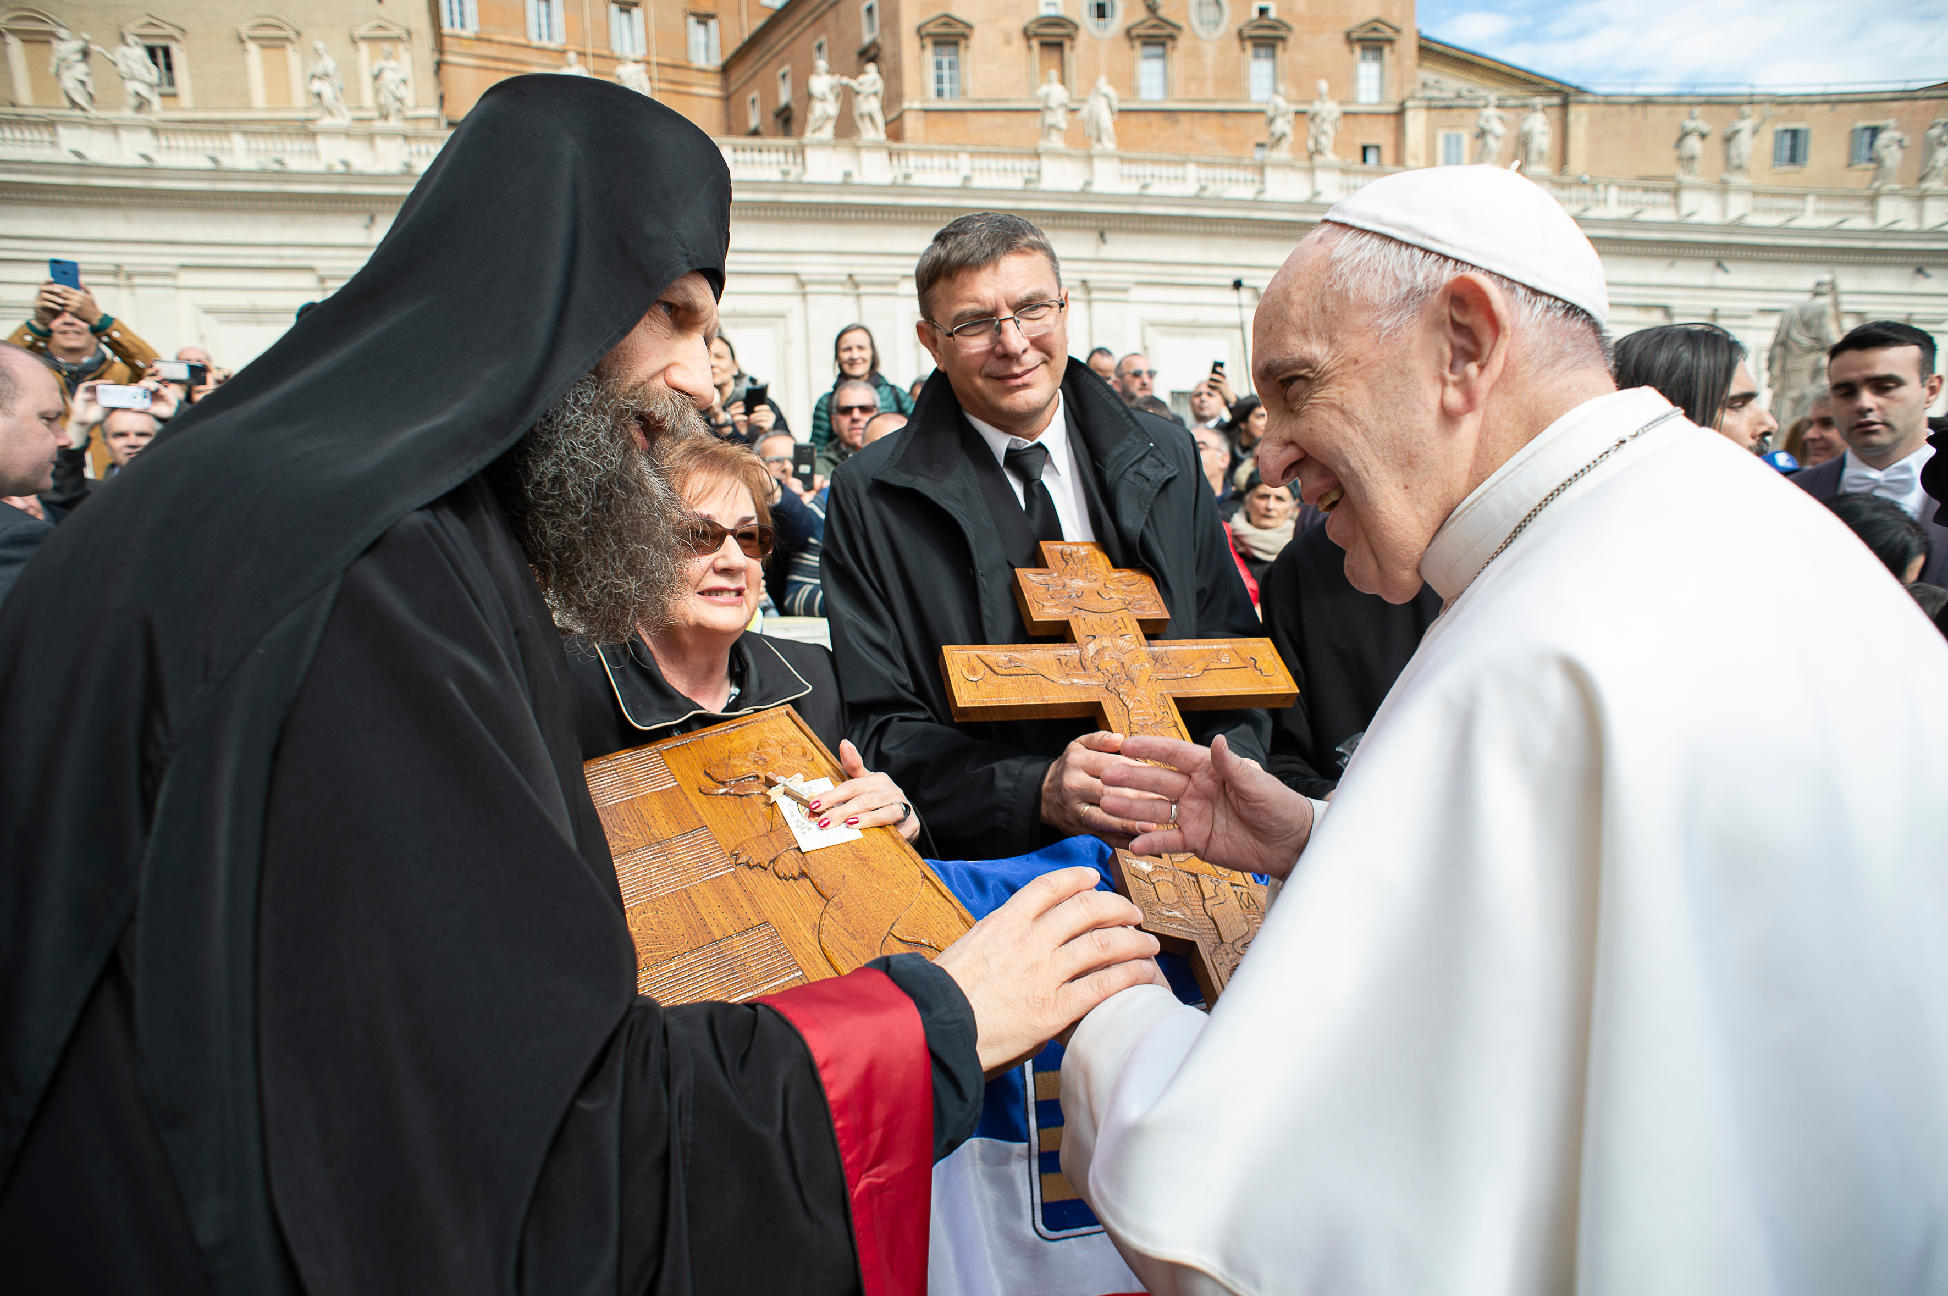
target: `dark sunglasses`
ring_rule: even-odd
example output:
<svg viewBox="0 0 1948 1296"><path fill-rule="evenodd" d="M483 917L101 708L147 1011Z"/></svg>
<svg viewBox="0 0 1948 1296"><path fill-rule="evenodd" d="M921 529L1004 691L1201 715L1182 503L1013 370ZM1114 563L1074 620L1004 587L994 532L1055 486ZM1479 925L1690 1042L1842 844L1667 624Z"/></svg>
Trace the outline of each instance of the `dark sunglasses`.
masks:
<svg viewBox="0 0 1948 1296"><path fill-rule="evenodd" d="M734 537L740 550L750 559L761 561L772 552L774 540L774 532L772 526L752 523L734 529L725 527L706 518L699 517L690 520L684 538L693 556L704 557L717 553L727 537Z"/></svg>
<svg viewBox="0 0 1948 1296"><path fill-rule="evenodd" d="M844 415L877 413L877 405L841 405L836 407L838 413Z"/></svg>

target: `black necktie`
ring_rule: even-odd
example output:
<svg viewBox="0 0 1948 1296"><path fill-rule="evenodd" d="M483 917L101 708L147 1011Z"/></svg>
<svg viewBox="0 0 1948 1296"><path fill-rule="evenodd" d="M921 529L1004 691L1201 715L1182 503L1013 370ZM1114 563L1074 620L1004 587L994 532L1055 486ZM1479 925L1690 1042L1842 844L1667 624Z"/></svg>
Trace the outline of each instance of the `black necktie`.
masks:
<svg viewBox="0 0 1948 1296"><path fill-rule="evenodd" d="M1061 523L1051 495L1042 478L1050 452L1040 444L1009 448L1004 454L1004 465L1023 485L1023 510L1030 529L1038 540L1059 540L1063 538Z"/></svg>

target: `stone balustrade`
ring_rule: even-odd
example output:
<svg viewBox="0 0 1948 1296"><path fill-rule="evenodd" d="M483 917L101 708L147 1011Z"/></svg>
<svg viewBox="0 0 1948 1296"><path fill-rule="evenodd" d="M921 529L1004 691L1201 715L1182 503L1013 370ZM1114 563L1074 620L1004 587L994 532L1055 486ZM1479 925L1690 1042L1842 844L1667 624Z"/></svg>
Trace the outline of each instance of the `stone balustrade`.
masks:
<svg viewBox="0 0 1948 1296"><path fill-rule="evenodd" d="M731 138L719 142L735 183L880 186L1194 198L1324 207L1393 169L1332 160L1238 159L1086 151L1068 148ZM319 173L410 174L423 170L445 141L442 128L361 121L345 125L293 122L184 121L163 117L0 110L0 162L45 162L114 167ZM1788 228L1927 231L1948 228L1948 189L1885 188L1873 191L1763 188L1740 182L1542 176L1537 179L1578 219Z"/></svg>

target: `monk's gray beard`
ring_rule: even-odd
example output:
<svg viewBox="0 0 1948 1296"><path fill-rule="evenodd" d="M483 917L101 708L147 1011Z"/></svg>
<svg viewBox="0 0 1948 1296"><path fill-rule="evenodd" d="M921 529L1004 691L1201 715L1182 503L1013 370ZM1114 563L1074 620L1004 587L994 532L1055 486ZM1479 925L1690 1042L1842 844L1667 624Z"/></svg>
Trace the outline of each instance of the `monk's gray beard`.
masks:
<svg viewBox="0 0 1948 1296"><path fill-rule="evenodd" d="M655 444L665 438L709 434L701 416L687 399L666 388L629 390L589 374L578 381L493 468L490 475L559 626L601 644L628 642L640 627L653 631L664 621L689 564L678 543L678 523L687 510L634 438L639 427Z"/></svg>

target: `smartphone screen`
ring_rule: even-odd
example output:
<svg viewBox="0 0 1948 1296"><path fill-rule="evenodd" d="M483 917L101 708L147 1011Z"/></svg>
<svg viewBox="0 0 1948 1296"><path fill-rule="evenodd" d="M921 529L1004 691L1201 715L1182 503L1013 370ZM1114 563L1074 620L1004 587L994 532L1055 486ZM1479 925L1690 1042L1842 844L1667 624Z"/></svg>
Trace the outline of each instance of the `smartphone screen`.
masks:
<svg viewBox="0 0 1948 1296"><path fill-rule="evenodd" d="M57 284L68 288L79 289L81 285L78 263L68 260L50 258L48 263L50 279Z"/></svg>
<svg viewBox="0 0 1948 1296"><path fill-rule="evenodd" d="M809 492L814 488L816 452L813 446L802 443L795 446L793 454L794 464L794 474L804 490Z"/></svg>

